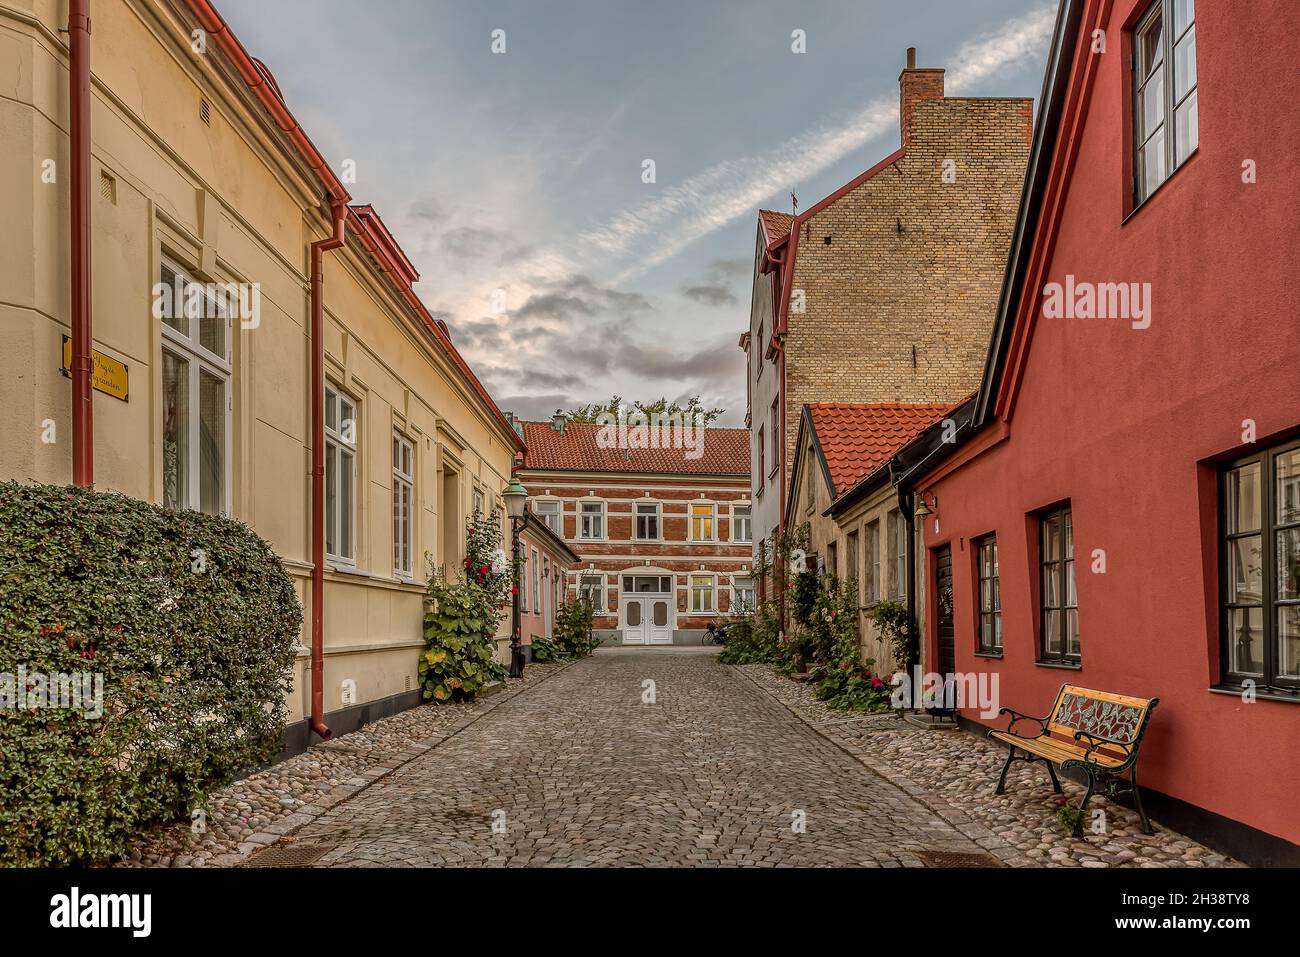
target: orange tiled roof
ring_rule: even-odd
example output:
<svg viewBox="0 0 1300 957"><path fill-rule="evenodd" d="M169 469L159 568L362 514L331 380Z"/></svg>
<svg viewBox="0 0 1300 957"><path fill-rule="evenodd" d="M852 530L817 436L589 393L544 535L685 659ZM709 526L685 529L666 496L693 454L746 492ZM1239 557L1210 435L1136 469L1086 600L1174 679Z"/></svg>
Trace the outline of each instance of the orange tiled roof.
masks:
<svg viewBox="0 0 1300 957"><path fill-rule="evenodd" d="M562 434L554 429L549 422L520 422L527 448L522 468L527 469L610 472L615 473L671 473L701 475L748 475L750 468L750 442L748 429L712 427L706 429L700 458L688 458L691 448L635 448L626 450L616 447L602 448L597 440L601 425L568 422Z"/></svg>
<svg viewBox="0 0 1300 957"><path fill-rule="evenodd" d="M766 210L759 210L759 215L764 227L768 245L785 237L789 233L794 219L793 215L789 214Z"/></svg>
<svg viewBox="0 0 1300 957"><path fill-rule="evenodd" d="M815 403L808 406L815 437L828 467L837 497L891 458L897 451L954 406L944 404L883 404Z"/></svg>

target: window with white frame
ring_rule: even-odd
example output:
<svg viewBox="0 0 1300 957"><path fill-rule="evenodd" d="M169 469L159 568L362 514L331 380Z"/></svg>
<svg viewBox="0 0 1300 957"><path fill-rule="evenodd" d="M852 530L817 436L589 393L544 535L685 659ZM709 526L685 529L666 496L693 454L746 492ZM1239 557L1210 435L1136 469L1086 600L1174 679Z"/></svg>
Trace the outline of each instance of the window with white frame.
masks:
<svg viewBox="0 0 1300 957"><path fill-rule="evenodd" d="M748 576L733 576L733 604L732 613L743 613L754 610L755 605L754 587L752 578Z"/></svg>
<svg viewBox="0 0 1300 957"><path fill-rule="evenodd" d="M692 612L711 612L715 610L715 584L713 575L690 575L690 585L691 607Z"/></svg>
<svg viewBox="0 0 1300 957"><path fill-rule="evenodd" d="M752 532L751 505L737 505L732 508L732 542L745 544L752 543Z"/></svg>
<svg viewBox="0 0 1300 957"><path fill-rule="evenodd" d="M605 579L603 574L599 575L583 575L581 579L580 592L581 599L590 603L594 612L600 613L605 611Z"/></svg>
<svg viewBox="0 0 1300 957"><path fill-rule="evenodd" d="M173 508L189 508L215 515L229 512L231 320L227 301L209 294L178 265L166 259L161 263L161 283L167 290L184 289L182 296L159 296L157 315L162 319L162 467L164 504Z"/></svg>
<svg viewBox="0 0 1300 957"><path fill-rule="evenodd" d="M540 598L541 594L539 554L537 550L533 548L531 565L532 575L533 613L539 615L541 611Z"/></svg>
<svg viewBox="0 0 1300 957"><path fill-rule="evenodd" d="M713 542L715 537L714 529L715 525L715 506L711 503L695 503L691 505L690 522L690 528L691 540L695 542Z"/></svg>
<svg viewBox="0 0 1300 957"><path fill-rule="evenodd" d="M356 521L356 460L358 447L356 405L354 401L327 384L325 398L326 466L326 553L330 558L347 563L355 562L356 553L355 533Z"/></svg>
<svg viewBox="0 0 1300 957"><path fill-rule="evenodd" d="M634 536L637 541L657 541L660 536L660 526L661 506L658 502L651 503L641 502L635 504L635 519Z"/></svg>
<svg viewBox="0 0 1300 957"><path fill-rule="evenodd" d="M485 499L482 490L475 486L472 493L472 514L477 515L486 515L485 506Z"/></svg>
<svg viewBox="0 0 1300 957"><path fill-rule="evenodd" d="M521 610L526 613L529 608L529 586L530 566L527 547L519 549L519 561L520 567L519 572L520 606Z"/></svg>
<svg viewBox="0 0 1300 957"><path fill-rule="evenodd" d="M562 536L560 504L559 500L542 500L534 502L534 513L539 518L556 534Z"/></svg>
<svg viewBox="0 0 1300 957"><path fill-rule="evenodd" d="M393 471L393 522L394 568L396 575L409 578L413 572L413 553L415 502L414 492L415 484L414 476L415 458L413 444L400 433L394 432L392 439Z"/></svg>
<svg viewBox="0 0 1300 957"><path fill-rule="evenodd" d="M605 502L583 501L580 508L580 517L579 538L586 540L598 540L604 538L605 514Z"/></svg>

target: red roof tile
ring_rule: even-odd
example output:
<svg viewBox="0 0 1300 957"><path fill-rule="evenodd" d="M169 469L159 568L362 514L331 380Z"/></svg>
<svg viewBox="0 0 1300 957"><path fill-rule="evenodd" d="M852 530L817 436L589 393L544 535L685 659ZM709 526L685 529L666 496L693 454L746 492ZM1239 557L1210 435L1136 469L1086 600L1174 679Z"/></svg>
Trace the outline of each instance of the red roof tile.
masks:
<svg viewBox="0 0 1300 957"><path fill-rule="evenodd" d="M789 233L794 219L793 215L789 214L766 210L759 210L759 215L765 231L767 246L785 237Z"/></svg>
<svg viewBox="0 0 1300 957"><path fill-rule="evenodd" d="M828 467L837 497L891 458L897 451L953 407L952 405L815 403L808 406L815 437Z"/></svg>
<svg viewBox="0 0 1300 957"><path fill-rule="evenodd" d="M603 449L598 438L602 426L586 423L568 423L563 433L556 431L549 422L520 422L527 448L522 468L529 469L611 472L616 473L671 473L701 475L748 475L750 468L750 438L747 429L710 427L705 430L701 457L689 458L692 448L634 448L626 450L613 446Z"/></svg>

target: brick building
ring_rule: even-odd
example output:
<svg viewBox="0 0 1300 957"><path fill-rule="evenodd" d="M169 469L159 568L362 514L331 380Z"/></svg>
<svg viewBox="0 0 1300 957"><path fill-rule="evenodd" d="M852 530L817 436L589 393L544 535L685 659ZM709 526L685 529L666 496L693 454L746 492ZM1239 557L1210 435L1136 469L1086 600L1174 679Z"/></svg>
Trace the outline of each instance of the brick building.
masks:
<svg viewBox="0 0 1300 957"><path fill-rule="evenodd" d="M582 591L590 595L596 606L595 634L607 642L618 644L697 644L709 622L721 619L739 604L752 605L748 434L742 429L706 428L700 457L692 457L689 448L602 448L598 425L568 422L560 415L550 422L518 422L527 448L522 466L515 472L530 492L531 509L580 556L577 567L569 571L561 594L570 601Z"/></svg>
<svg viewBox="0 0 1300 957"><path fill-rule="evenodd" d="M901 148L835 192L795 216L768 211L759 212L750 325L739 344L748 354L747 424L751 431L755 542L764 542L783 522L793 448L802 406L819 402L890 403L953 403L978 387L1023 182L1032 131L1032 100L945 97L943 69L918 69L911 50L900 78Z"/></svg>

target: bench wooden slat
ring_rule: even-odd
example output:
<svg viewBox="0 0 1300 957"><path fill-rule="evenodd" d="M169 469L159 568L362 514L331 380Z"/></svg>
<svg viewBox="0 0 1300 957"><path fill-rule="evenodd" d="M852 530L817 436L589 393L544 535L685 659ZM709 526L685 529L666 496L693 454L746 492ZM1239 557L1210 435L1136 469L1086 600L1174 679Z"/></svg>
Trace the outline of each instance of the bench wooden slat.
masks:
<svg viewBox="0 0 1300 957"><path fill-rule="evenodd" d="M990 737L1007 743L1027 752L1049 759L1058 764L1066 760L1082 760L1087 754L1087 748L1047 736L1025 739L1004 731L993 731ZM1126 759L1127 755L1118 757L1098 751L1093 752L1088 758L1095 763L1107 767L1116 767Z"/></svg>

